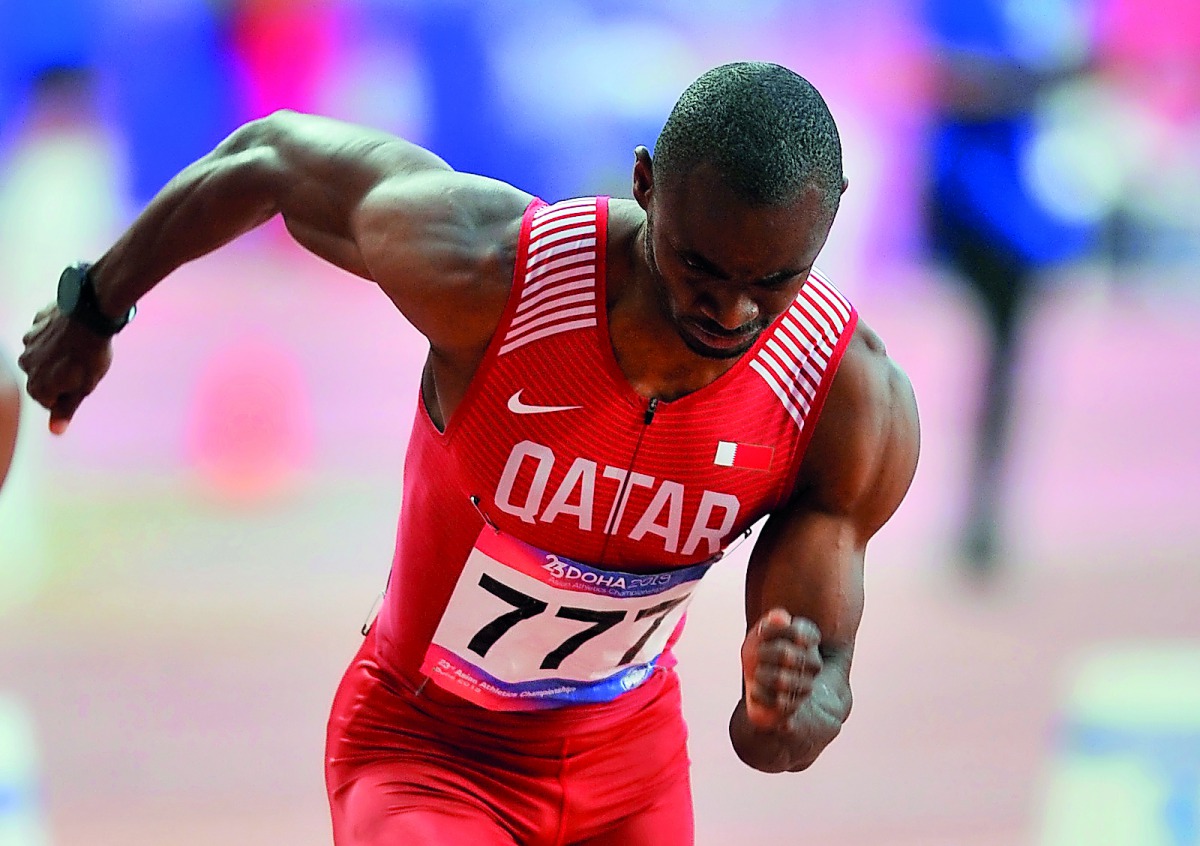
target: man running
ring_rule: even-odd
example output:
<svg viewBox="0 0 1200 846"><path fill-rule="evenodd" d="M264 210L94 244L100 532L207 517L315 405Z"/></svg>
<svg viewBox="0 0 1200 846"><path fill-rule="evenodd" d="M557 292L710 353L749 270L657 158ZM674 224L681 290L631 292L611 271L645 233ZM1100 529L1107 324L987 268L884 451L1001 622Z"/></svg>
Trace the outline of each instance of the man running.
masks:
<svg viewBox="0 0 1200 846"><path fill-rule="evenodd" d="M911 386L849 303L814 267L846 187L836 126L818 92L801 77L777 65L738 63L705 73L680 97L652 154L636 149L631 200L585 197L549 205L507 184L453 170L433 154L396 137L288 111L246 125L171 181L97 263L64 271L57 301L37 315L21 360L31 396L50 411L50 429L60 434L110 364L110 337L123 327L140 297L175 269L279 214L298 243L328 261L377 284L430 343L407 457L395 555L384 602L336 695L327 736L326 773L336 844L688 844L694 841L686 740L672 650L696 582L754 522L770 515L748 565L742 692L731 692L730 739L741 760L764 772L801 771L834 739L850 711L849 670L862 609L864 546L898 506L916 469L919 427Z"/></svg>

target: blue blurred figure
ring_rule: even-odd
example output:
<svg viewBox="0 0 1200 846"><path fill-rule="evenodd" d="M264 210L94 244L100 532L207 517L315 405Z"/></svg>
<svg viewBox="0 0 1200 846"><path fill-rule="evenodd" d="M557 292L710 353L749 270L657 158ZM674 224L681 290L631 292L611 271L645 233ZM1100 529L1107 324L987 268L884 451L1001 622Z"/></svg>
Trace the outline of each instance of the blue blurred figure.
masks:
<svg viewBox="0 0 1200 846"><path fill-rule="evenodd" d="M1047 91L1085 71L1089 51L1088 10L1081 0L925 0L924 13L933 48L935 91L925 212L931 246L970 290L986 321L989 336L983 396L977 419L961 554L969 571L980 576L994 571L999 560L1002 475L1009 433L1019 341L1040 270L1086 254L1097 238L1096 222L1062 217L1046 204L1029 178L1028 157L1037 136L1036 106Z"/></svg>

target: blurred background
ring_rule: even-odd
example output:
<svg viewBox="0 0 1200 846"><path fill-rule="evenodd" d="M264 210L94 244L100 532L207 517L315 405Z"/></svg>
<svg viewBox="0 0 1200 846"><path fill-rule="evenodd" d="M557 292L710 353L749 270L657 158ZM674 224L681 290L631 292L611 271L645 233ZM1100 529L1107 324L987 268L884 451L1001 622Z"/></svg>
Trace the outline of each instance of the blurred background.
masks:
<svg viewBox="0 0 1200 846"><path fill-rule="evenodd" d="M161 184L244 121L283 106L375 125L428 146L458 168L505 179L550 201L591 192L627 196L635 145L651 145L677 95L702 71L729 60L769 60L794 68L822 90L841 129L850 188L820 264L880 333L915 385L923 417L923 459L908 500L868 551L868 603L855 668L856 710L842 735L806 774L764 777L735 761L724 728L737 694L744 550L707 577L679 650L691 733L699 844L713 846L761 841L856 846L1182 846L1200 843L1200 486L1200 7L1191 0L740 0L526 0L0 0L0 354L10 358L66 263L98 257ZM304 254L275 223L181 270L144 299L136 322L116 340L116 366L61 440L27 402L13 470L0 498L0 846L329 843L321 751L328 703L388 568L423 344L377 290Z"/></svg>

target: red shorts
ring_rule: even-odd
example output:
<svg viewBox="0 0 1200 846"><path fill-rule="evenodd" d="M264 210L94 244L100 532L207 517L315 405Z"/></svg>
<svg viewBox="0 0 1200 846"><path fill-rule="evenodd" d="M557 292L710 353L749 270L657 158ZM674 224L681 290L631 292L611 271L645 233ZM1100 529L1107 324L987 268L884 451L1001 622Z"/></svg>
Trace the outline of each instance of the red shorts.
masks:
<svg viewBox="0 0 1200 846"><path fill-rule="evenodd" d="M678 679L672 670L658 671L640 688L607 705L573 707L549 713L501 713L481 709L429 684L419 690L381 669L374 658L374 637L369 635L339 686L329 723L326 752L326 777L336 846L568 846L690 846L693 842L693 819L685 727L681 712Z"/></svg>

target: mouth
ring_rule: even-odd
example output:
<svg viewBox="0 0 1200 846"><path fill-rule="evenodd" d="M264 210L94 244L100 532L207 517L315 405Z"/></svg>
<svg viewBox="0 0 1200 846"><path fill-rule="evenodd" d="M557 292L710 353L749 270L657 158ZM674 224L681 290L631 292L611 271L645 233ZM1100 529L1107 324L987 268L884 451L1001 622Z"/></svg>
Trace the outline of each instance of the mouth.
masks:
<svg viewBox="0 0 1200 846"><path fill-rule="evenodd" d="M718 357L728 357L740 354L752 346L759 333L757 327L741 330L729 331L706 326L693 320L685 320L680 327L684 330L684 340L691 342L687 345L700 354Z"/></svg>

